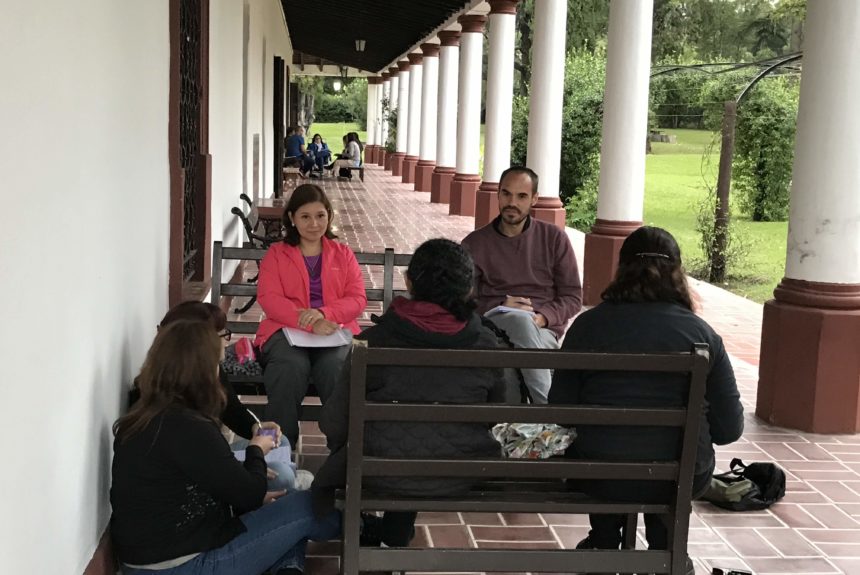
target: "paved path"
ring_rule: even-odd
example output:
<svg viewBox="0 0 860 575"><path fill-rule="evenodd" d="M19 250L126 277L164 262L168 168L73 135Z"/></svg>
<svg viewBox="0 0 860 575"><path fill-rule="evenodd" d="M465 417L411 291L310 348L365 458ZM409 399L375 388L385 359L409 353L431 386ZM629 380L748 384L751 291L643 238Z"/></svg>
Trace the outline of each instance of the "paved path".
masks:
<svg viewBox="0 0 860 575"><path fill-rule="evenodd" d="M708 284L693 280L691 284L699 295L702 316L720 333L732 358L747 414L747 428L741 442L718 449L718 469L724 470L733 456L749 461L777 461L788 473L788 492L784 501L765 511L739 514L722 511L708 504L695 503L691 525L689 551L695 561L697 575L710 574L712 567L749 569L758 574L833 574L860 575L860 435L844 436L815 435L767 426L754 417L762 306ZM460 241L473 227L472 218L447 215L447 206L429 204L429 193L415 192L381 168L367 168L365 183L323 180L335 208L338 236L357 251L380 251L387 246L408 254L427 238L442 237ZM540 514L487 514L450 513L419 515L416 545L487 547L573 547L587 532L587 516ZM336 546L329 544L311 546L308 574L337 573ZM325 441L314 424L303 424L303 452L313 468L325 456ZM582 259L582 233L569 231L580 263Z"/></svg>

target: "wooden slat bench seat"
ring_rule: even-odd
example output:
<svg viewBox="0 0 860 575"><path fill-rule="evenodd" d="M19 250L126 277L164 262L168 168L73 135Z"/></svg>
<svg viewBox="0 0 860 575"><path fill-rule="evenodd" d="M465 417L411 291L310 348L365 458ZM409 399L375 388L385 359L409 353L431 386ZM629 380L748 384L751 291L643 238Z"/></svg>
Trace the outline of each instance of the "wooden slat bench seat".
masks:
<svg viewBox="0 0 860 575"><path fill-rule="evenodd" d="M691 353L651 355L573 353L557 351L505 350L431 350L368 348L366 342L354 341L351 369L346 489L339 493L344 510L344 535L342 573L353 575L363 571L476 572L653 573L679 575L686 573L687 545L693 473L696 459L699 426L709 355L705 345L697 345ZM365 400L368 366L439 366L461 367L506 367L678 373L689 374L689 405L678 408L630 408L583 406L481 404L474 405L378 403ZM371 457L364 454L365 423L374 421L423 422L493 422L552 423L563 425L657 426L678 428L683 438L677 458L673 461L639 462L558 459L532 460L493 458L453 459ZM624 550L524 549L381 548L359 547L360 512L385 510L442 512L605 513L629 515ZM658 505L644 501L620 502L602 501L568 489L568 479L617 479L672 482L676 488L672 500ZM382 476L422 478L443 477L475 478L475 485L467 494L442 497L403 497L394 492L363 489L365 478ZM632 526L638 513L655 513L669 516L669 549L664 551L634 550Z"/></svg>

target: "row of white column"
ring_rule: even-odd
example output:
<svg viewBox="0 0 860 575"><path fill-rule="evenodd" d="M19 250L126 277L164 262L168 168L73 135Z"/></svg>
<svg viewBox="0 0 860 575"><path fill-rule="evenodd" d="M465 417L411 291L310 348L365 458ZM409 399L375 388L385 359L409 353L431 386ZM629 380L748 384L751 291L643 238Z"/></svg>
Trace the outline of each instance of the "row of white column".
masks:
<svg viewBox="0 0 860 575"><path fill-rule="evenodd" d="M393 67L378 80L381 88L368 89L369 107L375 111L367 117L373 135L372 145L385 145L388 127L382 116L381 103L384 97L389 100L389 109L397 109L397 134L391 166L392 173L421 191L431 191L431 201L449 203L451 214L476 215L476 227L487 223L497 212L495 197L499 176L510 165L516 9L519 0L490 0L490 17L468 13L457 20L462 30L439 32L439 42L421 45L421 54L413 53ZM529 141L527 165L540 174L542 184L539 190L545 206L555 212L550 219L563 221L563 211L558 195L565 42L567 0L544 0L536 5ZM489 43L483 183L480 176L480 156L483 30L489 19ZM480 197L478 186L486 196ZM476 214L476 201L481 209Z"/></svg>

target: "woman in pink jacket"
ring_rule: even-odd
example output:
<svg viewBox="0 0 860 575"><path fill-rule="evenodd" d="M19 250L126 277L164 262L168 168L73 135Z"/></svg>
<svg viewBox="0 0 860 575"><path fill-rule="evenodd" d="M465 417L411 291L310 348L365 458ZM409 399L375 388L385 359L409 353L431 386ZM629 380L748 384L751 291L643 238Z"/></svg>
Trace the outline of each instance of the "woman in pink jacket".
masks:
<svg viewBox="0 0 860 575"><path fill-rule="evenodd" d="M331 228L333 213L331 204L321 187L305 183L294 190L285 209L283 221L286 232L285 242L272 245L261 262L258 283L258 300L266 315L257 332L255 344L261 349L265 384L268 397L267 418L278 423L292 444L296 445L299 434L299 416L302 401L312 380L324 404L333 391L349 347L293 347L282 332L284 327L302 330L319 335L329 335L343 327L356 334L360 332L356 319L365 308L367 302L361 270L351 249L335 240Z"/></svg>

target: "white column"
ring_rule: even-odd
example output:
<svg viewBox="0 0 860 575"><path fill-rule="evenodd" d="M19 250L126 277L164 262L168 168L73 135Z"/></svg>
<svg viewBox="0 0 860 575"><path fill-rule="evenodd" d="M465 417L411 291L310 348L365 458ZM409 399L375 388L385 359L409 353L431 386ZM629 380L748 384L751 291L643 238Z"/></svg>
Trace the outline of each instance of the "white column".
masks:
<svg viewBox="0 0 860 575"><path fill-rule="evenodd" d="M648 100L653 10L653 0L612 0L610 7L600 173L597 217L602 220L636 222L642 221L643 213L645 164L645 140L647 132Z"/></svg>
<svg viewBox="0 0 860 575"><path fill-rule="evenodd" d="M384 78L379 78L382 80L377 87L377 98L375 103L376 117L375 129L376 137L376 145L383 147L385 143L382 137L382 126L383 122L382 107L382 103L385 96Z"/></svg>
<svg viewBox="0 0 860 575"><path fill-rule="evenodd" d="M387 99L389 103L389 111L392 109L391 92L392 79L389 74L388 76L384 81L382 85L382 95L383 99ZM388 139L388 124L387 119L380 114L380 124L381 134L380 145L385 146Z"/></svg>
<svg viewBox="0 0 860 575"><path fill-rule="evenodd" d="M527 166L539 175L539 195L558 198L559 184L563 98L565 63L566 21L567 0L539 0L535 5L530 106L528 138Z"/></svg>
<svg viewBox="0 0 860 575"><path fill-rule="evenodd" d="M860 91L860 44L857 40L857 30L860 25L860 4L854 0L830 0L826 2L810 2L807 9L802 77L792 182L785 277L794 279L826 283L860 284L860 145L860 110L857 105L857 95Z"/></svg>
<svg viewBox="0 0 860 575"><path fill-rule="evenodd" d="M439 57L440 63L438 101L436 133L436 167L455 167L456 163L457 137L457 104L458 100L459 44L460 31L444 31L439 33L440 40L442 44Z"/></svg>
<svg viewBox="0 0 860 575"><path fill-rule="evenodd" d="M481 107L483 35L481 31L485 17L481 16L464 16L459 19L463 28L460 39L460 57L457 132L456 174L464 174L477 175L479 170L480 138L480 111ZM476 26L479 31L472 31ZM481 23L475 24L479 18Z"/></svg>
<svg viewBox="0 0 860 575"><path fill-rule="evenodd" d="M418 158L420 148L421 132L422 100L423 62L423 56L420 54L409 54L410 67L409 72L410 76L409 85L409 127L407 147L407 156L411 157Z"/></svg>
<svg viewBox="0 0 860 575"><path fill-rule="evenodd" d="M404 155L407 151L409 126L409 112L410 108L409 93L410 84L409 61L401 61L398 66L400 71L399 76L398 110L397 121L396 144L396 152Z"/></svg>
<svg viewBox="0 0 860 575"><path fill-rule="evenodd" d="M397 110L399 106L399 76L400 76L398 68L396 66L391 68L390 73L390 110Z"/></svg>
<svg viewBox="0 0 860 575"><path fill-rule="evenodd" d="M439 70L439 46L435 44L422 44L422 50L424 55L423 64L421 129L420 138L419 160L434 162L436 158L437 132L437 110Z"/></svg>
<svg viewBox="0 0 860 575"><path fill-rule="evenodd" d="M491 10L489 18L489 46L487 80L485 143L482 181L498 183L500 175L510 164L512 111L514 68L515 24L517 0L490 0Z"/></svg>
<svg viewBox="0 0 860 575"><path fill-rule="evenodd" d="M368 80L367 91L367 98L366 127L367 138L366 145L372 146L376 144L376 112L377 90L377 84L371 84Z"/></svg>

